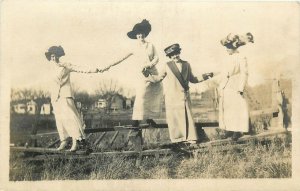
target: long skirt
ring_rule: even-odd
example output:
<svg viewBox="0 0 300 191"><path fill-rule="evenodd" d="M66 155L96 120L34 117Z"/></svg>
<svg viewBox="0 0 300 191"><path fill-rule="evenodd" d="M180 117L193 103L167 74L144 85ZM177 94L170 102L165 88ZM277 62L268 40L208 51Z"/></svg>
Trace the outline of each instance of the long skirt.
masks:
<svg viewBox="0 0 300 191"><path fill-rule="evenodd" d="M249 115L248 106L246 101L244 97L239 94L236 90L233 90L229 88L225 89L220 91L219 116L219 125L221 129L229 131L248 132L249 130Z"/></svg>
<svg viewBox="0 0 300 191"><path fill-rule="evenodd" d="M161 113L163 96L163 88L162 83L153 83L147 82L143 84L142 84L136 88L136 96L134 104L133 111L132 119L134 120L153 119L158 118Z"/></svg>
<svg viewBox="0 0 300 191"><path fill-rule="evenodd" d="M182 99L182 100L179 99L175 100L176 97L183 97L182 92L175 94L174 92L170 94L166 94L166 120L167 120L170 137L172 143L180 142L185 141L194 141L199 140L194 122L192 115L191 105L191 101L188 93L186 93L185 98L186 100Z"/></svg>
<svg viewBox="0 0 300 191"><path fill-rule="evenodd" d="M73 98L59 98L58 100L52 103L56 121L56 124L60 139L62 141L69 137L71 137L77 140L81 140L86 138L84 132L85 126L83 121L75 106Z"/></svg>

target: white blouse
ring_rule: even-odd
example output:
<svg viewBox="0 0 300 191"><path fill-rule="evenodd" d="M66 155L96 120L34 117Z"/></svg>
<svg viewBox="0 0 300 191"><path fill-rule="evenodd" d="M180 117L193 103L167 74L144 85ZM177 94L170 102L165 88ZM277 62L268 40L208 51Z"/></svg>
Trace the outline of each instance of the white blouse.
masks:
<svg viewBox="0 0 300 191"><path fill-rule="evenodd" d="M51 100L52 102L56 101L60 98L65 97L63 98L70 97L74 98L73 91L71 86L70 77L70 73L72 72L87 73L94 73L98 72L97 68L90 68L83 66L79 66L68 63L60 63L56 64L50 63L52 64L51 71L51 81Z"/></svg>

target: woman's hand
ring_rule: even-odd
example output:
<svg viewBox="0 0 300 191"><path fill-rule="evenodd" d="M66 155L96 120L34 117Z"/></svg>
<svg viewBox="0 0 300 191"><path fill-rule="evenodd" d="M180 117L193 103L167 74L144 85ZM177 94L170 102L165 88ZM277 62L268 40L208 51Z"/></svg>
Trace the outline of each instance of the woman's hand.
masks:
<svg viewBox="0 0 300 191"><path fill-rule="evenodd" d="M147 77L152 73L148 70L151 68L145 67L144 67L142 71L143 75L146 77Z"/></svg>
<svg viewBox="0 0 300 191"><path fill-rule="evenodd" d="M110 66L108 67L107 67L103 69L101 69L97 68L97 73L102 73L109 70L111 66Z"/></svg>
<svg viewBox="0 0 300 191"><path fill-rule="evenodd" d="M206 80L207 80L213 77L214 75L214 73L212 72L208 73L206 73L202 75L203 79Z"/></svg>

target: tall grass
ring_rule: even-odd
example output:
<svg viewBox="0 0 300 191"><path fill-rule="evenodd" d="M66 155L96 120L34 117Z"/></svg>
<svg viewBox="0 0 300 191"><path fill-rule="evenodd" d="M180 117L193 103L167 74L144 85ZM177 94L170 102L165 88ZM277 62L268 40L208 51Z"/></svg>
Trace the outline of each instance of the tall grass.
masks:
<svg viewBox="0 0 300 191"><path fill-rule="evenodd" d="M53 159L45 161L34 161L30 162L22 160L21 156L11 155L10 168L10 180L14 181L33 180L65 180L69 179L74 180L82 179L86 180L109 179L158 179L207 178L290 178L292 173L291 147L287 140L277 138L266 144L249 144L241 149L236 149L235 145L226 145L226 152L216 148L212 148L205 152L195 154L194 157L186 157L176 154L159 158L151 157L143 158L140 165L136 165L136 159L122 156L113 156L115 157L101 156L95 157L88 159Z"/></svg>

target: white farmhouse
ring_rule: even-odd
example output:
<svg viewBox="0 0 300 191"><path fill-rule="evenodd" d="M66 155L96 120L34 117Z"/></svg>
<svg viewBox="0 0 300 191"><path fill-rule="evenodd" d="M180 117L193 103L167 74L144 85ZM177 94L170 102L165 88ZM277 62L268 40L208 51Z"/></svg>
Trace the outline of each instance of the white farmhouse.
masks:
<svg viewBox="0 0 300 191"><path fill-rule="evenodd" d="M46 103L42 105L40 113L42 115L50 115L51 113L51 107L50 103Z"/></svg>

